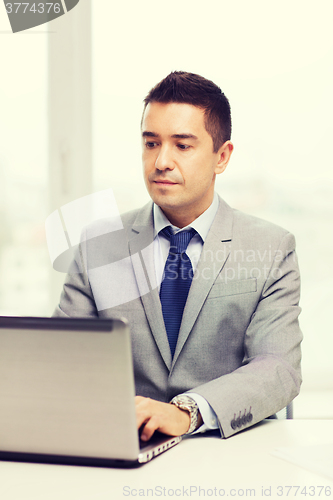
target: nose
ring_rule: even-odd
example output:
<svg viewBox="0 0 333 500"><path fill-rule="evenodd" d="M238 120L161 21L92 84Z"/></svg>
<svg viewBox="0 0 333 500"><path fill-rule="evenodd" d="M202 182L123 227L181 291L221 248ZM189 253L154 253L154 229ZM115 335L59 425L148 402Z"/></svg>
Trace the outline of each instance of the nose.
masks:
<svg viewBox="0 0 333 500"><path fill-rule="evenodd" d="M173 170L175 167L170 148L166 147L161 147L159 151L159 153L156 159L155 164L156 169L161 170L159 171L169 170Z"/></svg>

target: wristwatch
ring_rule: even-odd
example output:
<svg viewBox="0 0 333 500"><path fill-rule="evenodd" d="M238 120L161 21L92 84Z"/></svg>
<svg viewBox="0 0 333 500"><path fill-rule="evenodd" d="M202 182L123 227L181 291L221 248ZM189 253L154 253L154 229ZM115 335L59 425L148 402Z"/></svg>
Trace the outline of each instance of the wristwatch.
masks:
<svg viewBox="0 0 333 500"><path fill-rule="evenodd" d="M189 434L193 432L197 428L198 420L198 415L199 409L197 403L190 397L186 395L177 395L171 400L171 404L173 404L179 408L188 411L190 414L190 424L189 428L185 434Z"/></svg>

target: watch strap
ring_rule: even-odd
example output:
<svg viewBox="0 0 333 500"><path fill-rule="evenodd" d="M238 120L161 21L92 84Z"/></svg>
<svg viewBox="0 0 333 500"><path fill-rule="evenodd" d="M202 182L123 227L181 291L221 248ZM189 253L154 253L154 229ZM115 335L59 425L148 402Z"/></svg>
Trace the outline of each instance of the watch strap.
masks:
<svg viewBox="0 0 333 500"><path fill-rule="evenodd" d="M197 403L189 396L182 394L176 396L171 400L171 404L173 404L179 408L188 411L190 415L190 424L189 428L185 434L191 434L197 428L198 420L198 415L199 409Z"/></svg>

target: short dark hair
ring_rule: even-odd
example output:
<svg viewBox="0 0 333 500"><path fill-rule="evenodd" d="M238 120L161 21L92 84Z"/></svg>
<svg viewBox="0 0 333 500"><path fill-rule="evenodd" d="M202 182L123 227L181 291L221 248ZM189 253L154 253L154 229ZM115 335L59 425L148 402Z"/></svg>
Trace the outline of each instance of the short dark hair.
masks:
<svg viewBox="0 0 333 500"><path fill-rule="evenodd" d="M196 74L180 71L173 71L166 77L151 89L144 100L144 111L149 103L157 102L160 103L184 103L193 105L204 110L205 120L204 122L206 131L211 135L213 142L213 149L216 153L224 142L231 139L231 118L230 105L228 99L217 85L201 76Z"/></svg>

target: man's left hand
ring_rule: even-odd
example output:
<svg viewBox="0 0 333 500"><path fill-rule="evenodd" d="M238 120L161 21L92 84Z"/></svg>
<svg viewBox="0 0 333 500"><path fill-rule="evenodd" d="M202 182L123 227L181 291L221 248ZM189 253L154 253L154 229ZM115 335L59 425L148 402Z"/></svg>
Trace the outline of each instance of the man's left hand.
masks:
<svg viewBox="0 0 333 500"><path fill-rule="evenodd" d="M188 411L181 409L170 403L165 403L140 396L136 396L135 401L137 420L137 428L140 429L142 425L143 427L140 438L145 441L149 440L152 436L155 430L159 431L172 436L177 436L185 434L189 428L190 424L190 415Z"/></svg>

